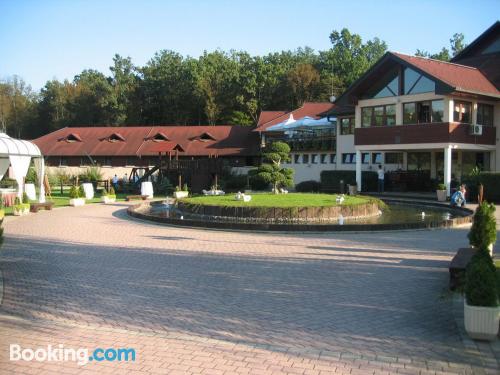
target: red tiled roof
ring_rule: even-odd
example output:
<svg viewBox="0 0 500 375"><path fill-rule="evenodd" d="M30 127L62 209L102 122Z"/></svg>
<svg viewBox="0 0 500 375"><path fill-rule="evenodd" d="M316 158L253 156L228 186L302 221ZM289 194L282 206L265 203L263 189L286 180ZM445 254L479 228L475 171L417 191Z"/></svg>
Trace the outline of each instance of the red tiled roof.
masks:
<svg viewBox="0 0 500 375"><path fill-rule="evenodd" d="M392 54L417 68L454 88L458 91L470 92L487 94L500 95L500 91L476 68L422 57L411 56L399 53L391 52Z"/></svg>
<svg viewBox="0 0 500 375"><path fill-rule="evenodd" d="M254 130L260 132L265 131L269 126L275 125L288 119L292 114L295 120L297 120L307 116L315 118L320 118L322 114L330 110L334 107L334 104L327 102L305 102L302 107L295 110L289 112L285 112L278 116L266 122L264 122L257 126ZM259 121L260 123L260 116Z"/></svg>
<svg viewBox="0 0 500 375"><path fill-rule="evenodd" d="M50 156L119 156L156 155L160 152L172 150L178 145L185 151L180 154L185 156L232 155L258 155L258 138L250 127L228 126L155 126L137 127L90 127L64 128L41 137L33 141L41 150L43 155ZM81 142L66 142L66 137L71 133L79 135ZM160 132L167 137L169 141L158 141L151 138ZM118 132L125 140L110 141L109 136ZM215 140L198 138L205 133L210 134Z"/></svg>
<svg viewBox="0 0 500 375"><path fill-rule="evenodd" d="M257 128L258 127L280 116L284 115L288 111L261 111L257 124Z"/></svg>

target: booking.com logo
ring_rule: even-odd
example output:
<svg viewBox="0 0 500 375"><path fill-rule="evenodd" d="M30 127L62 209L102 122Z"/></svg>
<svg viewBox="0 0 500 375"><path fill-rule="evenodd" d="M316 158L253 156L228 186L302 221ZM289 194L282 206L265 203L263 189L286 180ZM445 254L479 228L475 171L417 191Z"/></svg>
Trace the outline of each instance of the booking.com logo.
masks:
<svg viewBox="0 0 500 375"><path fill-rule="evenodd" d="M99 362L106 361L110 362L119 361L135 361L136 357L135 349L131 348L95 348L89 356L89 349L85 348L80 348L76 349L70 348L66 348L62 343L55 347L49 345L46 347L33 349L29 348L22 348L17 344L10 344L10 361L17 361L21 360L26 361L50 361L54 362L69 361L77 362L78 365L82 366L92 361Z"/></svg>

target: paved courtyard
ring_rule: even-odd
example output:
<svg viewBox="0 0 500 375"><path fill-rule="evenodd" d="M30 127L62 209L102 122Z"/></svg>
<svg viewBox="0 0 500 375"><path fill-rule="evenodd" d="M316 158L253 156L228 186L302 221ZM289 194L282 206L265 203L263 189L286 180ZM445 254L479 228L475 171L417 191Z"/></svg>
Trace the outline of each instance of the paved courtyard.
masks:
<svg viewBox="0 0 500 375"><path fill-rule="evenodd" d="M51 374L59 373L244 374L466 374L498 373L499 345L478 344L466 338L452 311L461 311L457 301L447 290L447 266L456 249L467 244L467 229L375 233L307 234L270 234L210 231L166 227L128 219L123 204L58 209L19 218L8 218L5 223L5 241L0 251L0 269L3 274L3 299L0 309L0 373ZM136 362L91 362L84 367L72 362L9 362L9 345L14 343L29 348L63 345L74 348L133 347L137 352Z"/></svg>

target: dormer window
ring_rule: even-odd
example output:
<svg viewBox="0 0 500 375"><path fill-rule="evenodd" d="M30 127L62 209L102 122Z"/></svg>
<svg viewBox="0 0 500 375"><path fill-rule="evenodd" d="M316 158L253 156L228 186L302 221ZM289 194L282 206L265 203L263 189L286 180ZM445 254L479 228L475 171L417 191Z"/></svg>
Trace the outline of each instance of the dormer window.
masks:
<svg viewBox="0 0 500 375"><path fill-rule="evenodd" d="M74 133L70 133L70 134L63 138L59 139L59 141L65 141L69 143L77 142L81 142L82 140L80 136L78 134Z"/></svg>
<svg viewBox="0 0 500 375"><path fill-rule="evenodd" d="M121 142L125 141L125 139L121 134L117 133L114 133L108 137L108 141L112 142L116 142L121 141Z"/></svg>
<svg viewBox="0 0 500 375"><path fill-rule="evenodd" d="M201 141L215 141L216 139L210 133L206 132L202 133L199 138Z"/></svg>
<svg viewBox="0 0 500 375"><path fill-rule="evenodd" d="M159 132L151 138L152 140L157 141L169 141L169 139L164 133L160 132Z"/></svg>
<svg viewBox="0 0 500 375"><path fill-rule="evenodd" d="M176 144L175 147L172 148L173 152L174 151L184 152L184 149L178 144Z"/></svg>

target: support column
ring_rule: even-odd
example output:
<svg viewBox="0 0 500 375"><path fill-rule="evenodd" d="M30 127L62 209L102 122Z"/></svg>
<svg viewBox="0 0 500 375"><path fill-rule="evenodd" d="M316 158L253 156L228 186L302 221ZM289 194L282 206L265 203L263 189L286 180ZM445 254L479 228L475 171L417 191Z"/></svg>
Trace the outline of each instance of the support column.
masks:
<svg viewBox="0 0 500 375"><path fill-rule="evenodd" d="M362 154L361 150L357 150L356 153L356 179L357 187L358 191L362 191Z"/></svg>
<svg viewBox="0 0 500 375"><path fill-rule="evenodd" d="M446 186L447 194L448 198L450 196L451 180L451 174L452 152L452 146L450 145L444 149L444 183Z"/></svg>
<svg viewBox="0 0 500 375"><path fill-rule="evenodd" d="M430 177L434 179L435 179L437 175L436 166L436 153L435 151L431 151L431 164Z"/></svg>
<svg viewBox="0 0 500 375"><path fill-rule="evenodd" d="M403 171L407 171L408 169L408 152L403 152L403 156L402 169Z"/></svg>

